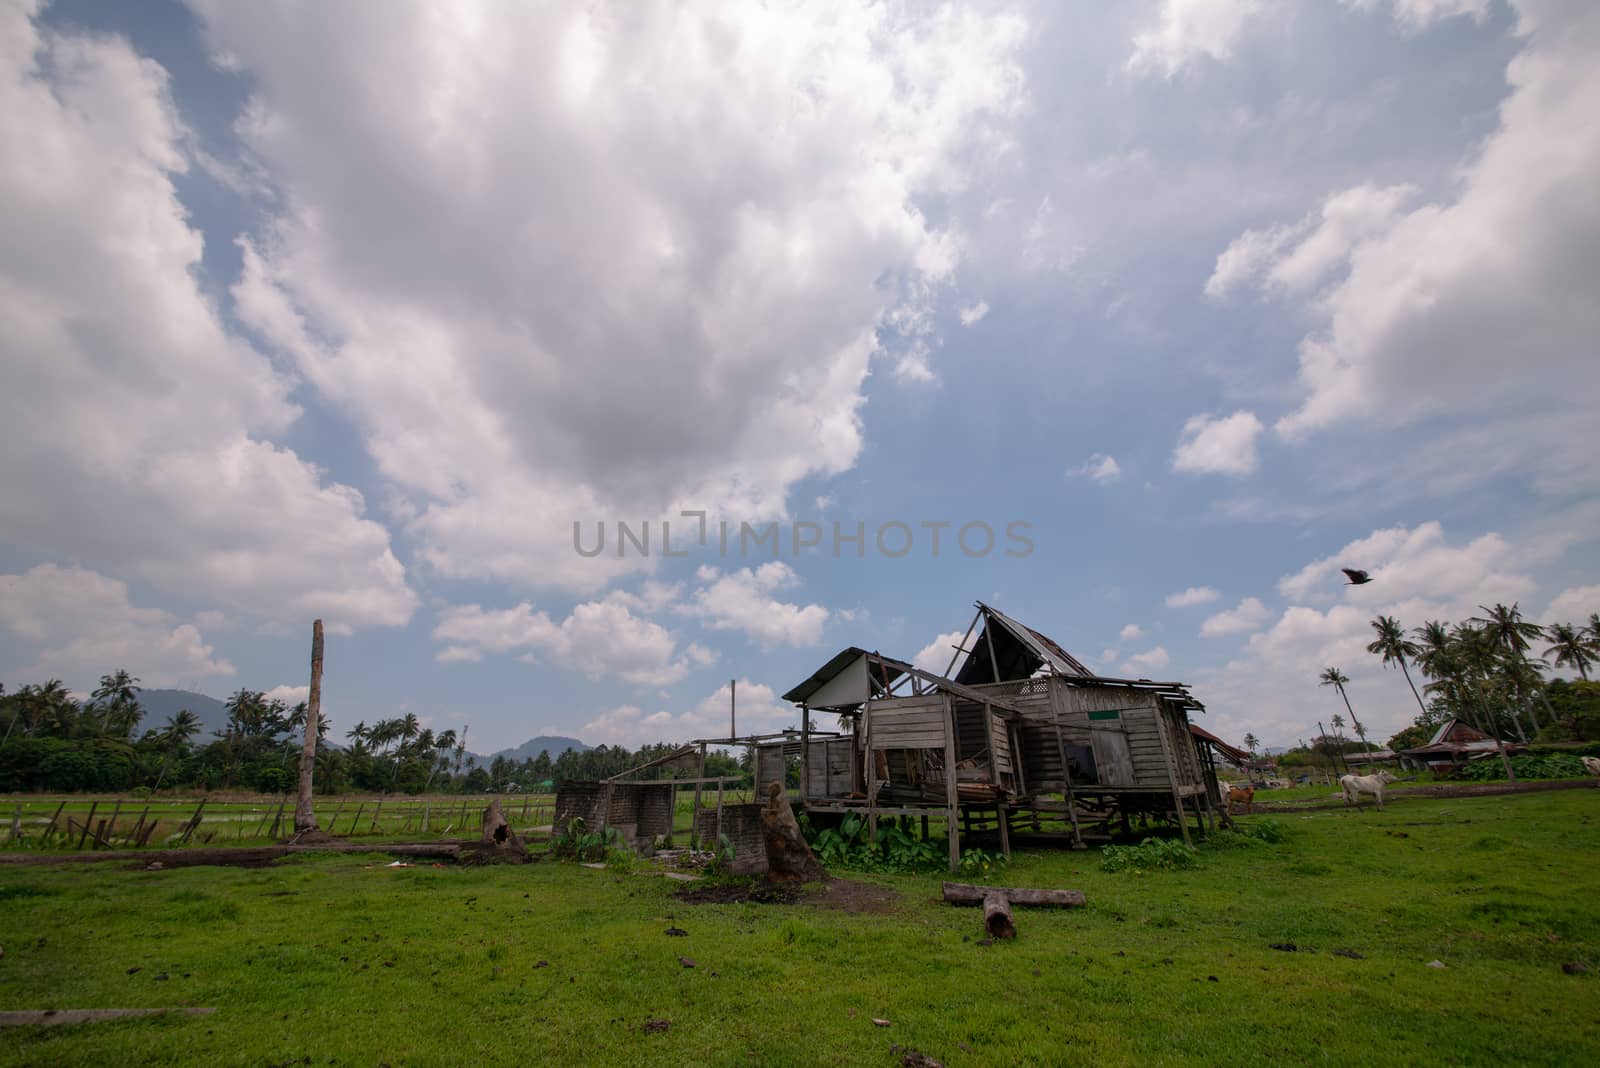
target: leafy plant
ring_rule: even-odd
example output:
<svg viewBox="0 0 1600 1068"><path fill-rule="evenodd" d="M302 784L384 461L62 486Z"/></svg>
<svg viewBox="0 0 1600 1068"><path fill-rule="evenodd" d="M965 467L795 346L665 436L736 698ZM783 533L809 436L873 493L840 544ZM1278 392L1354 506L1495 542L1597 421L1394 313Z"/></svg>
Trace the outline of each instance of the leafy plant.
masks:
<svg viewBox="0 0 1600 1068"><path fill-rule="evenodd" d="M736 856L736 846L726 834L719 834L717 845L709 870L713 876L723 874L729 871Z"/></svg>
<svg viewBox="0 0 1600 1068"><path fill-rule="evenodd" d="M1544 754L1523 754L1511 758L1511 764L1517 779L1542 780L1584 777L1588 773L1578 757L1564 753L1548 753ZM1460 770L1458 778L1470 781L1497 781L1505 779L1504 767L1499 760L1478 760L1470 763Z"/></svg>
<svg viewBox="0 0 1600 1068"><path fill-rule="evenodd" d="M1102 870L1109 872L1132 872L1138 874L1148 871L1180 869L1192 866L1198 855L1193 848L1176 839L1150 838L1136 845L1108 845L1102 848Z"/></svg>

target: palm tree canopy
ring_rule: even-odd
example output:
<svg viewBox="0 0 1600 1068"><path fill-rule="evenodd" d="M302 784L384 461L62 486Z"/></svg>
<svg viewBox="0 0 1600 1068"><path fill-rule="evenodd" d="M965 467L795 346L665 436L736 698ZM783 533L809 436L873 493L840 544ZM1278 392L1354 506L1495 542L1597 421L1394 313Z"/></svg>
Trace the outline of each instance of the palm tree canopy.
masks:
<svg viewBox="0 0 1600 1068"><path fill-rule="evenodd" d="M1497 603L1493 607L1479 606L1485 616L1473 618L1472 622L1482 624L1497 641L1514 654L1524 654L1529 647L1529 640L1543 637L1543 628L1523 620L1517 602L1510 607Z"/></svg>
<svg viewBox="0 0 1600 1068"><path fill-rule="evenodd" d="M1575 623L1552 624L1547 630L1547 638L1552 642L1546 653L1557 667L1570 666L1578 670L1583 677L1587 680L1587 670L1595 661L1595 652L1590 642L1586 641L1583 634Z"/></svg>
<svg viewBox="0 0 1600 1068"><path fill-rule="evenodd" d="M1369 623L1377 634L1377 638L1367 646L1367 652L1381 655L1385 666L1398 662L1404 664L1407 659L1415 659L1421 651L1418 645L1406 637L1404 630L1395 617L1379 615Z"/></svg>
<svg viewBox="0 0 1600 1068"><path fill-rule="evenodd" d="M1351 680L1335 667L1327 667L1319 677L1320 685L1330 685L1341 688Z"/></svg>

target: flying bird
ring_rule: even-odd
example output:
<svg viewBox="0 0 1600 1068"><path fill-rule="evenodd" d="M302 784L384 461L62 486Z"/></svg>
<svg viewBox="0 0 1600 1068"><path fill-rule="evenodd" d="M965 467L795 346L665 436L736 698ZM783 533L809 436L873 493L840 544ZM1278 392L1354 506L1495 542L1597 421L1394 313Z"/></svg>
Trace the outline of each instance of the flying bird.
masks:
<svg viewBox="0 0 1600 1068"><path fill-rule="evenodd" d="M1368 583L1372 581L1367 571L1348 568L1340 568L1348 580L1348 584L1353 585L1360 585Z"/></svg>

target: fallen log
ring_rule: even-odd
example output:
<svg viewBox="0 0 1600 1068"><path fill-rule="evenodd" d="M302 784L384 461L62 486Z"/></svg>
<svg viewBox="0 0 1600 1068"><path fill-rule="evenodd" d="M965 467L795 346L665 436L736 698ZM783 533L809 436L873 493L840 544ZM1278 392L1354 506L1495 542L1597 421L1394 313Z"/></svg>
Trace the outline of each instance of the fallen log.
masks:
<svg viewBox="0 0 1600 1068"><path fill-rule="evenodd" d="M1049 889L994 887L945 882L942 885L943 898L947 903L955 905L982 905L987 896L997 892L1003 894L1011 905L1043 907L1082 907L1087 903L1083 891L1066 889L1055 890Z"/></svg>
<svg viewBox="0 0 1600 1068"><path fill-rule="evenodd" d="M985 929L992 938L1007 939L1015 938L1016 932L1012 917L1010 903L1002 889L995 889L984 896L983 903Z"/></svg>

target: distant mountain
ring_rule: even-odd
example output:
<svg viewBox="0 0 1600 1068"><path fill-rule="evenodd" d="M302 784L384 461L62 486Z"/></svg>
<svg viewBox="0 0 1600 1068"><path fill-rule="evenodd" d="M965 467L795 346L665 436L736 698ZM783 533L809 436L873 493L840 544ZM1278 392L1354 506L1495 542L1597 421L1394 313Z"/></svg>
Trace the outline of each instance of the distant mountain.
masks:
<svg viewBox="0 0 1600 1068"><path fill-rule="evenodd" d="M202 743L209 741L209 735L226 730L228 715L225 702L206 695L190 691L167 689L141 689L138 696L144 715L138 728L139 734L148 729L159 729L177 712L186 709L194 713L202 722L202 733L195 741Z"/></svg>
<svg viewBox="0 0 1600 1068"><path fill-rule="evenodd" d="M541 752L547 751L552 761L567 750L586 751L593 748L577 739L560 736L538 736L527 741L516 747L495 752L486 757L478 756L479 765L486 765L496 758L501 756L518 763L526 759L536 759Z"/></svg>

